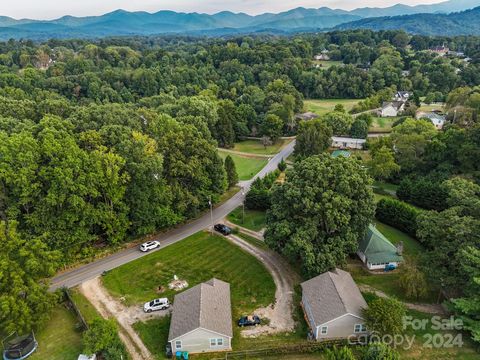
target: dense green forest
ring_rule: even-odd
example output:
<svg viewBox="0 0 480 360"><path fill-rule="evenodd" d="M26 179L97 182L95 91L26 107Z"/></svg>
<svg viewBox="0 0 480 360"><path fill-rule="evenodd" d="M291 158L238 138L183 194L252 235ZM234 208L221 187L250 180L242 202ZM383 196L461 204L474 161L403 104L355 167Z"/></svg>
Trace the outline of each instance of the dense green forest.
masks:
<svg viewBox="0 0 480 360"><path fill-rule="evenodd" d="M115 245L129 239L171 227L195 216L208 207L210 197L216 202L228 187L224 163L217 153L216 147L232 147L235 141L246 136L268 137L272 140L282 135L296 134L298 125L293 115L304 110L303 100L307 98L374 98L387 88L413 91L416 96L448 101L448 106L456 110L452 127L437 135L428 127L416 127L405 120L385 143L371 144L373 154L395 154L402 179L433 176L466 175L478 183L480 179L478 128L480 69L480 38L470 37L446 38L411 37L400 31L352 31L289 37L245 37L218 39L174 37L105 39L96 41L75 40L34 43L30 41L10 41L0 44L0 215L2 222L2 240L12 251L0 255L18 266L7 266L0 282L2 314L0 328L29 330L41 317L24 321L25 308L44 314L50 299L40 297L41 289L29 293L29 284L50 276L57 268L93 254L98 247ZM456 58L439 58L424 49L444 43L473 59L468 63ZM316 67L312 57L327 48L332 59L344 63L326 68ZM330 127L350 116L339 109L325 118ZM15 302L19 290L27 294L25 302ZM34 276L17 275L17 267ZM309 156L306 146L302 156ZM365 217L373 211L368 207Z"/></svg>

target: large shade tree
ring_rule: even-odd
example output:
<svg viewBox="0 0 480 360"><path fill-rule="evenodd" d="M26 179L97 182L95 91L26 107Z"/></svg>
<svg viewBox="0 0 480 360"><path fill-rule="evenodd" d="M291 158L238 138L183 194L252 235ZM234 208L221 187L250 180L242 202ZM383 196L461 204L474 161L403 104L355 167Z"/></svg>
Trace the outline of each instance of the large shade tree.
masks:
<svg viewBox="0 0 480 360"><path fill-rule="evenodd" d="M374 214L375 207L370 178L357 160L341 158L334 159L326 153L316 156L310 157L296 164L293 170L289 172L285 184L273 188L271 199L271 209L267 214L267 228L265 239L268 245L286 256L293 262L299 262L306 276L314 276L331 269L345 262L346 257L357 250L358 241L365 233L366 229Z"/></svg>

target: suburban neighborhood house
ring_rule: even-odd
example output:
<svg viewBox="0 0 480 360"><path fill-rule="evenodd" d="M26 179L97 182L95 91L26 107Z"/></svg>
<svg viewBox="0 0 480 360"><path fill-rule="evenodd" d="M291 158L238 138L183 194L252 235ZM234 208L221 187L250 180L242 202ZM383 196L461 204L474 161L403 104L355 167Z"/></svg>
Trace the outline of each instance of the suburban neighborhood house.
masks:
<svg viewBox="0 0 480 360"><path fill-rule="evenodd" d="M403 244L401 244L397 247L392 244L373 224L370 224L366 236L359 242L359 249L357 253L360 258L366 265L369 270L383 270L389 267L396 268L399 264L403 262L402 251L403 253Z"/></svg>
<svg viewBox="0 0 480 360"><path fill-rule="evenodd" d="M233 336L230 291L230 284L214 278L206 282L193 287L175 296L168 339L174 354L179 351L183 352L196 353L231 350L231 340Z"/></svg>
<svg viewBox="0 0 480 360"><path fill-rule="evenodd" d="M394 117L398 116L398 114L404 110L405 106L405 102L403 101L395 101L391 102L385 102L382 106L381 110L380 111L380 115L383 117Z"/></svg>
<svg viewBox="0 0 480 360"><path fill-rule="evenodd" d="M344 339L353 336L358 336L367 333L367 331L362 314L363 309L367 308L367 304L354 281L349 273L338 268L333 271L327 272L320 275L301 284L302 290L302 306L311 332L310 336L314 339L318 341L330 339Z"/></svg>
<svg viewBox="0 0 480 360"><path fill-rule="evenodd" d="M409 100L410 96L410 92L406 91L398 91L394 96L394 101L405 102Z"/></svg>
<svg viewBox="0 0 480 360"><path fill-rule="evenodd" d="M358 139L346 137L339 137L333 136L332 139L332 147L336 148L345 149L363 149L364 145L367 141L364 139Z"/></svg>
<svg viewBox="0 0 480 360"><path fill-rule="evenodd" d="M442 115L438 114L434 112L418 112L416 116L417 119L426 119L430 120L435 127L439 130L441 130L444 126L446 121L446 117Z"/></svg>

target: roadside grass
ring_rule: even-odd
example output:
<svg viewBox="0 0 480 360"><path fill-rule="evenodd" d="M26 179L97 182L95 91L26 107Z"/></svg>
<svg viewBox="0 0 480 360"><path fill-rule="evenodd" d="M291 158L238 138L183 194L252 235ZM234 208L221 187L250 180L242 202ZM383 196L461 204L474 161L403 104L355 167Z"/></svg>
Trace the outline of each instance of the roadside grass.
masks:
<svg viewBox="0 0 480 360"><path fill-rule="evenodd" d="M292 141L292 139L279 139L275 144L265 147L260 140L246 140L235 143L233 150L245 153L255 154L262 155L274 155L278 153L282 148Z"/></svg>
<svg viewBox="0 0 480 360"><path fill-rule="evenodd" d="M397 117L390 117L386 118L380 117L374 117L372 123L372 124L369 130L370 132L383 133L390 133L392 130L393 123L399 118Z"/></svg>
<svg viewBox="0 0 480 360"><path fill-rule="evenodd" d="M257 239L249 235L239 232L239 233L235 235L237 236L244 240L250 244L258 248L263 249L269 249L269 248L265 242Z"/></svg>
<svg viewBox="0 0 480 360"><path fill-rule="evenodd" d="M49 320L35 335L39 345L37 351L28 359L35 360L76 360L83 349L81 329L78 327L79 323L73 311L67 309L63 304L59 304L53 311Z"/></svg>
<svg viewBox="0 0 480 360"><path fill-rule="evenodd" d="M162 318L155 319L149 320L145 322L138 322L133 325L134 329L140 337L142 341L145 345L155 357L155 359L167 359L165 352L165 347L167 343L168 339L169 330L170 322L171 317L169 315Z"/></svg>
<svg viewBox="0 0 480 360"><path fill-rule="evenodd" d="M227 217L229 221L239 226L255 231L259 231L266 226L266 213L263 211L245 209L245 218L243 222L243 211L241 206L230 213Z"/></svg>
<svg viewBox="0 0 480 360"><path fill-rule="evenodd" d="M260 307L266 306L274 302L275 285L271 276L263 265L258 260L224 238L216 235L212 236L206 232L199 232L179 242L115 269L103 277L103 283L112 295L118 298L124 297L127 305L139 304L160 296L167 297L172 301L176 292L167 288L174 275L186 280L191 287L214 277L230 283L234 317L244 313L248 313ZM160 294L156 291L161 285L167 289Z"/></svg>
<svg viewBox="0 0 480 360"><path fill-rule="evenodd" d="M254 176L267 164L268 160L265 158L247 157L229 153L220 149L218 150L220 157L224 160L227 155L230 155L234 161L239 178L241 181L250 179Z"/></svg>
<svg viewBox="0 0 480 360"><path fill-rule="evenodd" d="M307 111L313 112L321 116L329 112L333 111L336 105L341 103L345 108L347 112L352 109L354 105L355 105L363 99L324 99L320 100L314 99L309 99L304 101L304 106Z"/></svg>
<svg viewBox="0 0 480 360"><path fill-rule="evenodd" d="M94 319L102 318L95 308L90 302L78 289L79 288L75 288L70 290L70 294L73 300L87 323L91 323Z"/></svg>

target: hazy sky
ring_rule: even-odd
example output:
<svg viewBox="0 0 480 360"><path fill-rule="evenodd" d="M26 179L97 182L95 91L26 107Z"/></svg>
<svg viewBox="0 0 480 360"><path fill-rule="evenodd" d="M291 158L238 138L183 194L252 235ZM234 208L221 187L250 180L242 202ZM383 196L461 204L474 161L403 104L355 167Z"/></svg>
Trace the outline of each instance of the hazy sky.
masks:
<svg viewBox="0 0 480 360"><path fill-rule="evenodd" d="M324 6L335 8L350 9L369 6L386 7L400 2L408 5L439 3L443 0L318 0L0 0L0 15L8 16L16 18L52 19L66 15L84 16L89 15L100 15L120 8L131 11L142 10L152 12L166 9L179 11L213 13L224 10L254 14L266 12L279 12L300 6L317 8Z"/></svg>

